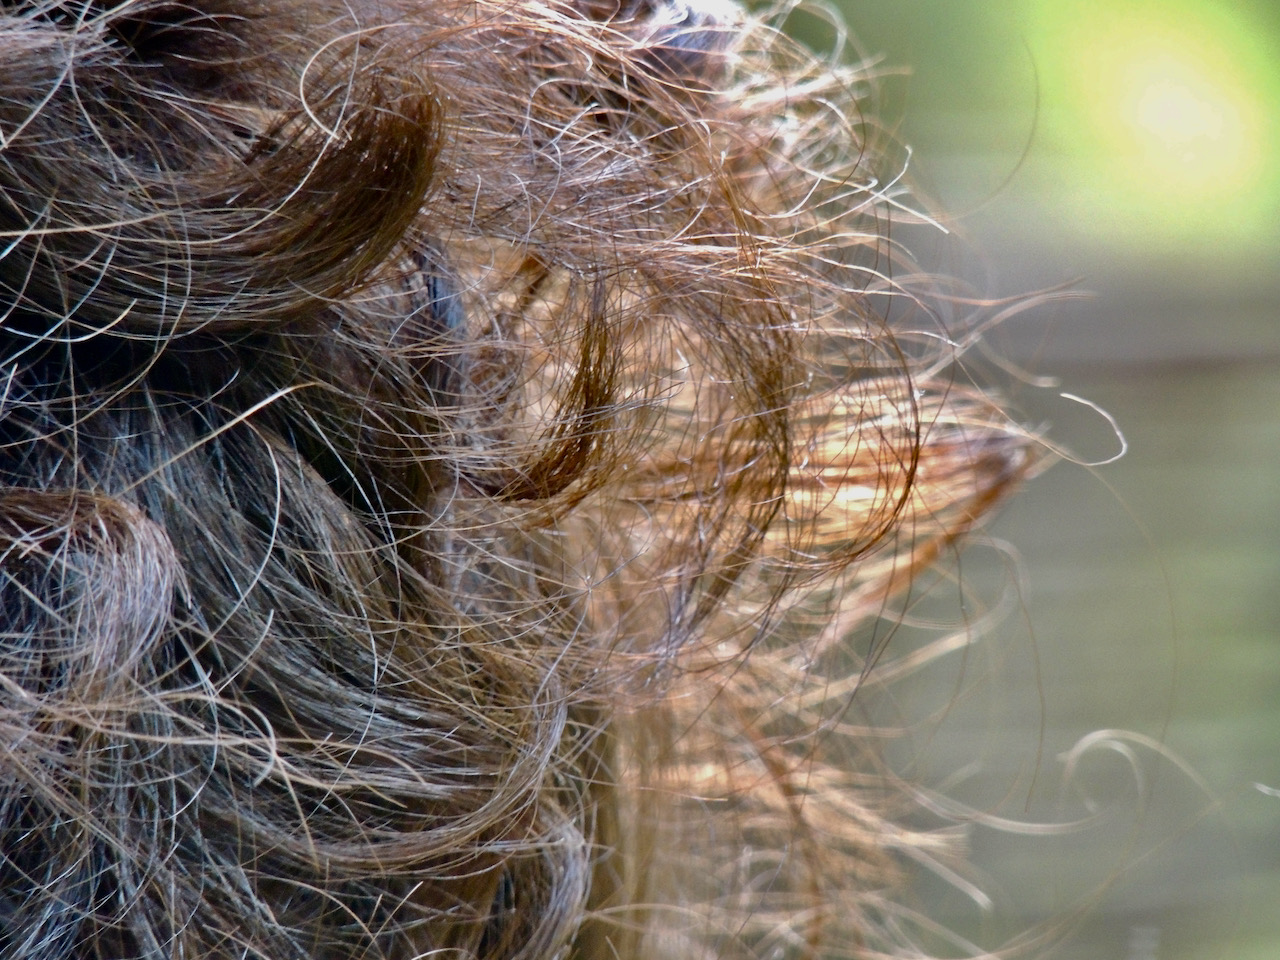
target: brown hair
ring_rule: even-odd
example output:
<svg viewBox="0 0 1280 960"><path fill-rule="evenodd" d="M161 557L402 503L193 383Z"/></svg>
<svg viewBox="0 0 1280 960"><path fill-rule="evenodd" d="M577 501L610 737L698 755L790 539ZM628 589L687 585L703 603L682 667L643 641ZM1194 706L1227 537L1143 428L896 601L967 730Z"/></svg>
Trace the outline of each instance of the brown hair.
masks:
<svg viewBox="0 0 1280 960"><path fill-rule="evenodd" d="M888 819L905 802L844 710L867 665L843 642L1015 485L1029 463L1027 438L983 394L952 382L953 346L912 291L893 281L881 221L899 201L874 149L882 138L858 111L866 77L816 60L763 24L701 7L438 0L10 0L0 22L0 290L0 485L0 954L11 960L170 957L336 960L427 957L877 956L911 947L910 923L890 904L896 860L916 839ZM891 331L874 304L893 300L905 320Z"/></svg>

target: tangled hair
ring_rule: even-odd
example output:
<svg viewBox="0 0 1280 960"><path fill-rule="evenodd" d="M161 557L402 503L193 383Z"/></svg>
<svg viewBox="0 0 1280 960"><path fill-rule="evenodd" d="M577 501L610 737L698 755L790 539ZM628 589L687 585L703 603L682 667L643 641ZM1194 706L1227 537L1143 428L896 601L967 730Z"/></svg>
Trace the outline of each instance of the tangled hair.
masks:
<svg viewBox="0 0 1280 960"><path fill-rule="evenodd" d="M897 204L894 170L874 154L883 137L858 110L868 77L821 61L735 9L607 0L5 0L0 18L0 406L0 954L8 960L407 960L411 958L870 957L912 953L925 926L892 897L906 860L939 856L940 838L896 826L910 802L845 709L871 661L846 643L1026 474L1031 443L987 397L954 376L954 341L889 269L899 259L882 226Z"/></svg>

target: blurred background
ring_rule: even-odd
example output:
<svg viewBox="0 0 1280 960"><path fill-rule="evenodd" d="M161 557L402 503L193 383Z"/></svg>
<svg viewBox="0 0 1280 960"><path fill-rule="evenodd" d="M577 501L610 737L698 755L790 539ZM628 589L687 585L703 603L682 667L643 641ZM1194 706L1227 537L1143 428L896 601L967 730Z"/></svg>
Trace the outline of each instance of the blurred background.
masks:
<svg viewBox="0 0 1280 960"><path fill-rule="evenodd" d="M967 581L1014 583L1011 612L994 637L895 688L893 709L912 724L909 775L989 815L1032 826L1093 818L1063 835L1035 836L977 826L972 837L977 882L997 906L941 882L934 893L954 927L988 949L1054 917L1074 923L1072 937L1052 955L1077 960L1280 959L1280 792L1280 703L1280 4L1272 0L840 0L858 55L875 59L885 76L876 107L912 153L915 185L944 211L956 244L935 231L911 241L926 268L959 275L990 296L1025 294L1066 284L1081 297L1029 308L991 334L997 352L1034 375L1002 378L1021 416L1085 463L1109 460L1120 444L1104 416L1061 393L1084 397L1113 416L1129 445L1124 458L1096 468L1061 462L1012 502L992 531L993 545L971 549L961 562ZM819 17L797 14L790 23L813 44L831 46ZM1070 751L1093 731L1127 731L1099 737L1072 768Z"/></svg>

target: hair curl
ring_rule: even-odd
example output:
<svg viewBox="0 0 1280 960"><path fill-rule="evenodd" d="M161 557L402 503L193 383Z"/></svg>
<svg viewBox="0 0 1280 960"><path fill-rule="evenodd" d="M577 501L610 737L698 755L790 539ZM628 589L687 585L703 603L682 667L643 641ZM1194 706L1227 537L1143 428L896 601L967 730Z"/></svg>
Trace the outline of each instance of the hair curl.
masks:
<svg viewBox="0 0 1280 960"><path fill-rule="evenodd" d="M1028 470L1030 441L987 397L948 374L954 349L909 290L891 280L882 220L899 201L874 148L885 139L859 111L868 77L819 60L735 9L640 0L7 0L0 15L0 578L0 954L11 960L407 960L411 958L868 957L912 949L911 923L890 897L900 857L938 840L894 825L905 801L843 710L866 666L842 641L986 513ZM902 300L908 320L890 330L875 298Z"/></svg>

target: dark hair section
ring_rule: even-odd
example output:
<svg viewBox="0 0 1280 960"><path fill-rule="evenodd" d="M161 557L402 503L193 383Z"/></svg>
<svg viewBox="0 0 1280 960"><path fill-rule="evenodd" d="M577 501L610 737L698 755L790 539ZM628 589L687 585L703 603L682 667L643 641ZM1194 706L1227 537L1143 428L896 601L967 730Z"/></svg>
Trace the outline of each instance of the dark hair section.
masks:
<svg viewBox="0 0 1280 960"><path fill-rule="evenodd" d="M857 69L823 63L731 7L478 0L6 0L0 23L0 950L6 960L409 960L413 958L866 957L913 951L918 923L892 900L899 863L938 842L894 825L911 802L845 711L868 666L846 642L1013 488L1031 463L1031 440L955 370L956 341L895 272L884 224L900 203Z"/></svg>

